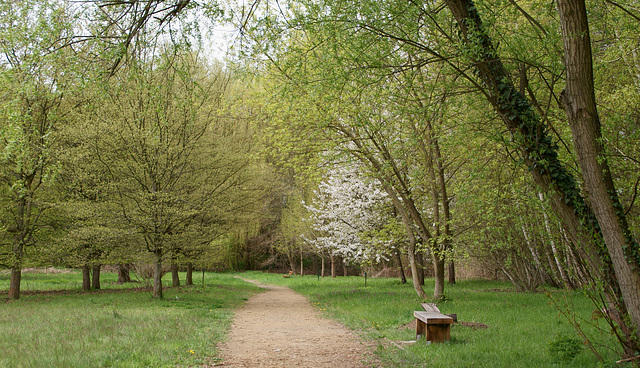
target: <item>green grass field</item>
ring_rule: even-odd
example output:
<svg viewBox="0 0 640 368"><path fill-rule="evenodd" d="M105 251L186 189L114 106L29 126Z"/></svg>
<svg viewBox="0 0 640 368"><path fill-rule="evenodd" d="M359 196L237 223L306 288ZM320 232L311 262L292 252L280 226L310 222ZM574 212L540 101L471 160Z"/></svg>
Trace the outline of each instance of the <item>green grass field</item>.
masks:
<svg viewBox="0 0 640 368"><path fill-rule="evenodd" d="M447 285L445 290L448 300L437 304L442 313L457 313L459 321L466 322L466 328L458 324L451 329L451 343L427 345L420 343L396 346L393 342L415 340L413 311L423 309L411 284L402 285L397 279L368 279L366 288L362 277L318 278L314 276L284 278L280 275L273 275L254 272L242 276L270 283L288 286L308 297L312 304L328 317L335 319L360 333L364 338L378 341L377 353L387 367L575 367L622 366L614 363L619 358L612 349L618 349L611 334L598 332L593 328L584 327L593 335L595 343L602 346L599 350L607 364L600 364L583 344L574 330L545 293L519 293L512 291L511 284L491 281L464 280L453 286ZM549 293L564 306L568 303L579 316L591 323L591 313L595 308L584 295L576 292L568 293L555 290ZM579 352L571 359L552 352L569 349L562 344L568 341L573 348L578 345ZM433 280L428 280L424 290L433 291Z"/></svg>
<svg viewBox="0 0 640 368"><path fill-rule="evenodd" d="M6 298L9 275L0 274L0 291L4 294L0 302L0 367L185 367L212 364L218 360L216 345L226 334L234 309L259 289L228 275L206 274L205 287L199 285L165 290L165 300L154 300L149 291L127 291L126 286L114 285L115 275L104 273L101 292L82 293L78 291L81 285L81 273L59 274L25 274L25 279L31 282L30 292L40 286L42 290L67 289L74 284L76 289L69 292L24 293L20 300L9 302ZM127 284L131 287L139 287L139 284Z"/></svg>
<svg viewBox="0 0 640 368"><path fill-rule="evenodd" d="M207 273L204 289L198 276L195 286L167 289L164 300L154 300L148 291L133 291L115 283L115 275L106 272L102 279L102 292L80 293L81 273L74 272L62 274L25 274L23 288L26 292L19 301L7 301L6 296L9 274L0 273L0 318L0 367L187 367L209 365L219 361L215 344L224 340L234 309L259 290L255 287L226 274ZM596 332L593 328L585 326L607 363L602 364L585 348L574 331L545 293L518 293L511 291L510 284L490 281L467 280L446 288L447 301L437 302L442 313L457 313L459 320L466 324L452 327L450 344L399 344L414 339L413 310L420 310L420 302L411 285L401 285L397 279L368 279L366 287L362 277L318 278L314 276L284 278L280 275L246 272L243 277L288 286L306 296L321 313L346 325L378 346L376 352L385 367L580 367L617 366L616 345L611 335ZM593 306L582 294L550 291L554 298L574 309L577 315L589 322ZM564 357L551 351L554 346L560 353L572 350L576 357ZM434 286L428 279L427 291ZM129 284L130 289L141 284ZM32 290L49 290L36 293Z"/></svg>

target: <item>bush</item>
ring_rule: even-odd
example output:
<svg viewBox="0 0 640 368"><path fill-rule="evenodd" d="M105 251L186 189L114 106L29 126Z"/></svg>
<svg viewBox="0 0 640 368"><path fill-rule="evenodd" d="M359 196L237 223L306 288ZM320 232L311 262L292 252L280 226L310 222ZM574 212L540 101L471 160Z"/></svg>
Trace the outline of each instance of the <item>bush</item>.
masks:
<svg viewBox="0 0 640 368"><path fill-rule="evenodd" d="M576 338L563 335L561 335L550 341L548 346L549 352L555 360L560 361L570 361L582 351L583 347L582 341Z"/></svg>

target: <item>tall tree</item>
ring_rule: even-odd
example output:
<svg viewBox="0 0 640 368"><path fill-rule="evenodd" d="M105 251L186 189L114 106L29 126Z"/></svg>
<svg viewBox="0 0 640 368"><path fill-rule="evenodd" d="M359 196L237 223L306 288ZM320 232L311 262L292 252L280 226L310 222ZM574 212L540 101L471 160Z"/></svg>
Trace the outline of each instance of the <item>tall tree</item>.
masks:
<svg viewBox="0 0 640 368"><path fill-rule="evenodd" d="M57 169L55 163L54 140L55 131L64 118L64 94L74 70L74 60L66 49L60 49L60 40L72 34L72 19L65 5L54 1L11 1L0 4L0 87L1 91L0 105L0 148L2 152L0 159L0 194L4 209L0 215L2 230L3 262L7 262L11 270L9 296L17 300L20 296L21 270L26 249L37 242L38 231L42 226L45 212L49 207L44 194L55 176Z"/></svg>
<svg viewBox="0 0 640 368"><path fill-rule="evenodd" d="M193 225L215 221L214 211L224 205L219 200L220 194L232 189L246 166L246 160L240 154L230 153L224 145L232 135L216 114L228 80L227 74L219 70L210 72L194 53L182 51L169 47L156 56L141 61L128 73L112 77L109 81L103 106L97 110L94 116L96 120L94 137L98 142L96 155L107 170L114 189L113 197L119 205L121 216L139 235L139 239L154 257L154 297L162 297L162 263L165 258L191 240L182 238Z"/></svg>
<svg viewBox="0 0 640 368"><path fill-rule="evenodd" d="M566 71L566 88L561 98L561 104L566 112L573 136L574 143L580 164L588 198L597 219L600 230L607 248L626 308L636 331L635 340L640 342L640 265L640 246L629 229L624 209L620 202L603 144L600 119L597 110L594 86L590 33L586 8L584 0L557 0L563 39Z"/></svg>

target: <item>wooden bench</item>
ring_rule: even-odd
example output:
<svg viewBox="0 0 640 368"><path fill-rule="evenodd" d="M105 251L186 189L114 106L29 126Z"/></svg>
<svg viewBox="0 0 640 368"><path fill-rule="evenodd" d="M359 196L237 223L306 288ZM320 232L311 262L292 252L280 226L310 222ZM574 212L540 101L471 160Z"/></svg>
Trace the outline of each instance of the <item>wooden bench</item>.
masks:
<svg viewBox="0 0 640 368"><path fill-rule="evenodd" d="M450 326L455 322L453 317L440 313L439 309L433 304L422 303L422 305L425 311L415 311L414 316L416 319L416 340L419 340L424 335L427 344L434 343L438 343L450 341Z"/></svg>

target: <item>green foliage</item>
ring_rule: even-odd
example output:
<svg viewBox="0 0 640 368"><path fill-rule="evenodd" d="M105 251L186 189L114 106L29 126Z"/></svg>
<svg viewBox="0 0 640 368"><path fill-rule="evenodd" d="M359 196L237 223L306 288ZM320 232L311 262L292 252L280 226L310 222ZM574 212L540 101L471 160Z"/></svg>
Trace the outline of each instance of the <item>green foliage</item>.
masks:
<svg viewBox="0 0 640 368"><path fill-rule="evenodd" d="M548 351L556 361L563 362L568 362L574 359L584 348L582 341L574 337L570 337L565 335L557 335L553 340L549 341L548 347Z"/></svg>

